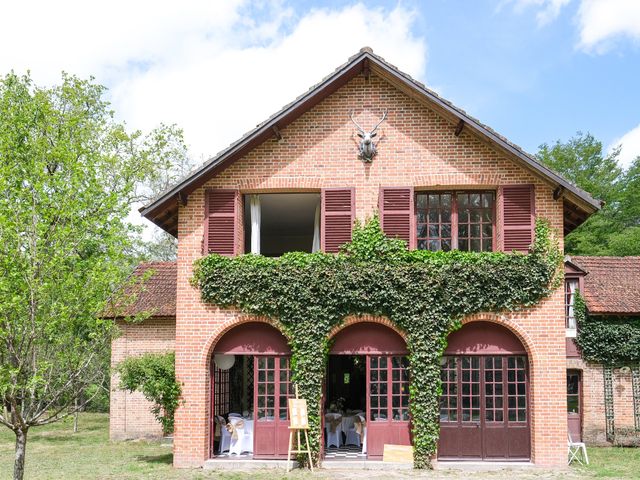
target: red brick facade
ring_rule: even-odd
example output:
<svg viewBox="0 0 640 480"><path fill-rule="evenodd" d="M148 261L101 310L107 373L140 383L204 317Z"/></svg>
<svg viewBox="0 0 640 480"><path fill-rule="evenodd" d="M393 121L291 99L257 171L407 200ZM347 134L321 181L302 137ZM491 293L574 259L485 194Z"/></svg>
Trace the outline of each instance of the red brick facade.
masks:
<svg viewBox="0 0 640 480"><path fill-rule="evenodd" d="M160 424L156 421L150 410L152 405L139 392L129 393L118 388L118 376L114 372L111 379L110 414L110 439L119 440L147 437L162 437L162 430ZM122 321L117 321L121 334L112 342L111 365L112 369L125 358L149 352L166 352L175 350L175 317L152 317L140 323L129 323Z"/></svg>
<svg viewBox="0 0 640 480"><path fill-rule="evenodd" d="M224 330L248 317L236 312L202 304L198 291L190 285L194 261L202 255L204 204L204 189L208 187L238 189L243 193L317 191L326 187L355 187L356 218L363 220L377 210L380 186L411 186L416 189L475 188L497 189L500 185L530 183L535 185L536 214L549 219L556 232L563 232L563 203L554 200L551 186L484 141L465 130L457 138L454 134L456 125L438 115L424 103L409 97L373 74L368 80L361 74L282 130L282 140L266 141L189 195L187 204L180 206L178 224L178 266L176 334L176 361L177 375L183 385L185 403L177 411L174 438L174 464L179 467L202 465L209 455L209 362L212 346ZM566 465L565 335L562 292L558 291L535 308L505 315L478 315L468 321L487 320L500 323L514 332L527 348L530 362L532 458L537 465ZM349 119L349 111L356 110L359 124L370 125L384 108L389 110L388 118L383 125L379 152L370 165L358 161L353 125ZM243 234L238 237L238 251L243 251Z"/></svg>

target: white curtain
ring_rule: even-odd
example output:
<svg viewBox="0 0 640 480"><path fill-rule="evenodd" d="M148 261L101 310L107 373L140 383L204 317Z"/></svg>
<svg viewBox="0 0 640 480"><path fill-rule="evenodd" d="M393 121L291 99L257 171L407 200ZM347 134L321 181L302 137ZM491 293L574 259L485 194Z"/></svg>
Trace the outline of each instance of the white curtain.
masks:
<svg viewBox="0 0 640 480"><path fill-rule="evenodd" d="M260 254L260 236L261 214L260 198L259 195L250 195L250 207L251 229L251 253L256 254Z"/></svg>
<svg viewBox="0 0 640 480"><path fill-rule="evenodd" d="M578 282L575 280L568 280L568 284L570 295L568 300L567 323L566 328L571 329L576 329L576 322L574 314L574 310L575 294L577 287Z"/></svg>
<svg viewBox="0 0 640 480"><path fill-rule="evenodd" d="M318 203L315 212L314 229L312 247L312 253L318 252L320 249L320 203Z"/></svg>

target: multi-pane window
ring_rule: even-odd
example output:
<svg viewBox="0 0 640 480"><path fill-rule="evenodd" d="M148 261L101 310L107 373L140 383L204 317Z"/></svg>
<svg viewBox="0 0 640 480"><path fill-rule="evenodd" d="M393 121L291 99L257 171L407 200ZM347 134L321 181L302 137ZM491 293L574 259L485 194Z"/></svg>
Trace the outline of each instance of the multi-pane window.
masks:
<svg viewBox="0 0 640 480"><path fill-rule="evenodd" d="M370 421L409 421L409 394L408 359L404 356L370 356L369 361L369 391Z"/></svg>
<svg viewBox="0 0 640 480"><path fill-rule="evenodd" d="M369 371L370 379L370 421L387 420L388 402L388 377L387 356L374 356L370 358L370 367Z"/></svg>
<svg viewBox="0 0 640 480"><path fill-rule="evenodd" d="M568 413L580 413L580 373L576 371L567 371L567 407Z"/></svg>
<svg viewBox="0 0 640 480"><path fill-rule="evenodd" d="M480 389L480 358L475 356L471 357L466 356L462 357L461 368L461 418L463 422L473 422L480 421L480 413L481 407L480 398L481 394Z"/></svg>
<svg viewBox="0 0 640 480"><path fill-rule="evenodd" d="M472 192L421 192L416 195L416 213L417 245L418 249L425 249L433 251L457 249L467 251L490 251L494 250L495 224L495 191L474 191Z"/></svg>
<svg viewBox="0 0 640 480"><path fill-rule="evenodd" d="M441 361L442 394L440 398L440 421L456 423L527 423L527 362L525 356L468 356L444 356Z"/></svg>
<svg viewBox="0 0 640 480"><path fill-rule="evenodd" d="M526 366L524 357L508 357L507 375L508 387L508 420L512 422L525 422L527 418L526 372Z"/></svg>
<svg viewBox="0 0 640 480"><path fill-rule="evenodd" d="M567 329L575 330L577 326L575 317L574 312L574 307L575 295L578 290L578 280L574 278L567 278L565 281L565 320Z"/></svg>
<svg viewBox="0 0 640 480"><path fill-rule="evenodd" d="M499 356L484 357L485 403L485 420L488 422L502 422L504 410L503 401L503 357Z"/></svg>
<svg viewBox="0 0 640 480"><path fill-rule="evenodd" d="M408 358L404 356L391 356L392 378L392 419L396 421L409 421L409 400L408 363Z"/></svg>
<svg viewBox="0 0 640 480"><path fill-rule="evenodd" d="M440 400L440 422L457 422L458 418L457 412L458 410L458 378L457 376L458 362L456 357L442 357L441 362L441 371L442 393Z"/></svg>

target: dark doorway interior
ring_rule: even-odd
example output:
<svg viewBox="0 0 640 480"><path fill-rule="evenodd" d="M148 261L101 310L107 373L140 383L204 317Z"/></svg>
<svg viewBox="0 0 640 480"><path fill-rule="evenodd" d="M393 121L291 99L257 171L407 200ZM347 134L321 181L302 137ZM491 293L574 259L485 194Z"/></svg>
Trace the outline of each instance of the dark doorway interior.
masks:
<svg viewBox="0 0 640 480"><path fill-rule="evenodd" d="M339 413L344 413L354 411L360 411L364 412L366 408L366 360L365 356L338 355L330 355L328 364L325 405L325 411L335 411Z"/></svg>

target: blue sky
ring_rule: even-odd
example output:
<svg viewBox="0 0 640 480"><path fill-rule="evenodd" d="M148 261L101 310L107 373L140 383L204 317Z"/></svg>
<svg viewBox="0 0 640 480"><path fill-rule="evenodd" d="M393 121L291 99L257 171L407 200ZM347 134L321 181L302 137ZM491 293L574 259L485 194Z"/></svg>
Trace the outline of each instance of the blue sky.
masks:
<svg viewBox="0 0 640 480"><path fill-rule="evenodd" d="M628 164L640 151L640 0L489 0L369 1L365 3L346 1L228 0L224 1L114 0L99 9L79 0L31 1L9 3L3 9L4 25L0 33L0 72L30 70L38 83L49 84L59 81L62 70L85 77L92 75L109 89L110 98L119 117L133 128L149 129L161 122L181 125L196 162L210 157L324 77L366 44L393 64L417 78L533 154L541 143L567 139L578 131L591 132L608 147L623 142L623 163Z"/></svg>

